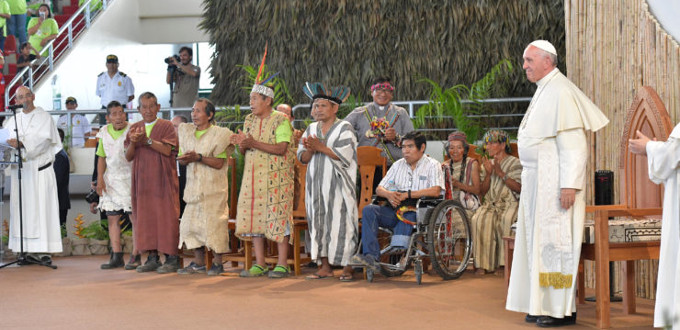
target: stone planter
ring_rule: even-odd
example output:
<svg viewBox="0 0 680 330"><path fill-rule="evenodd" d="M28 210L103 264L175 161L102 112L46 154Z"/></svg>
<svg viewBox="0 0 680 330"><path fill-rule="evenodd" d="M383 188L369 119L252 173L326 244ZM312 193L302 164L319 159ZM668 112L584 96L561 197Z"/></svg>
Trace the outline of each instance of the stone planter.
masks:
<svg viewBox="0 0 680 330"><path fill-rule="evenodd" d="M87 238L72 238L71 241L72 251L72 255L77 256L90 255L92 254L89 248L89 241L91 241Z"/></svg>
<svg viewBox="0 0 680 330"><path fill-rule="evenodd" d="M109 240L102 240L90 239L89 244L89 248L92 255L104 255L109 254Z"/></svg>
<svg viewBox="0 0 680 330"><path fill-rule="evenodd" d="M64 257L71 256L72 252L71 240L70 239L66 237L67 238L62 238L62 252L54 255L58 257Z"/></svg>
<svg viewBox="0 0 680 330"><path fill-rule="evenodd" d="M123 235L121 240L122 250L124 253L131 254L133 250L134 246L133 245L133 237L131 236Z"/></svg>

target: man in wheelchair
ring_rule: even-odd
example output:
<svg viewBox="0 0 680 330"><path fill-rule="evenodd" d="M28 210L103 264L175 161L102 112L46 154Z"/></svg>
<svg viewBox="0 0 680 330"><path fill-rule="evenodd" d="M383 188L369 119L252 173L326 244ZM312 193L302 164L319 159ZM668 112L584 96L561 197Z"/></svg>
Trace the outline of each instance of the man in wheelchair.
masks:
<svg viewBox="0 0 680 330"><path fill-rule="evenodd" d="M390 245L394 249L406 249L416 218L416 213L411 207L416 205L416 201L422 197L440 197L445 190L442 170L439 162L425 155L426 139L421 133L413 131L402 137L401 144L403 158L395 162L381 181L376 190L376 195L387 200L386 205L367 205L362 212L362 254L355 255L352 259L353 263L361 264L377 273L381 269L378 262L380 255L380 248L378 240L378 227L388 228L392 229L393 233Z"/></svg>

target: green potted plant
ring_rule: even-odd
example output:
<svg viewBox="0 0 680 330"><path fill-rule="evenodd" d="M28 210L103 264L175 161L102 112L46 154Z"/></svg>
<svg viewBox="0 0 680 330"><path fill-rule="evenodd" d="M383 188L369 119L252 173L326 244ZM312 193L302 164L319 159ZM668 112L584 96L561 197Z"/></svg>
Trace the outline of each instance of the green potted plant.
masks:
<svg viewBox="0 0 680 330"><path fill-rule="evenodd" d="M92 222L81 231L82 235L89 238L89 247L90 251L93 255L97 255L108 254L109 250L108 221L106 220L98 220Z"/></svg>
<svg viewBox="0 0 680 330"><path fill-rule="evenodd" d="M474 143L480 139L485 129L479 117L469 117L473 115L485 115L488 108L480 101L489 97L492 87L497 81L508 77L513 68L510 60L504 59L497 64L480 80L468 86L461 84L446 88L427 78L421 78L418 82L427 83L432 87L428 103L417 110L414 120L414 127L419 128L441 128L461 131L465 133L469 141ZM470 101L464 103L464 99Z"/></svg>

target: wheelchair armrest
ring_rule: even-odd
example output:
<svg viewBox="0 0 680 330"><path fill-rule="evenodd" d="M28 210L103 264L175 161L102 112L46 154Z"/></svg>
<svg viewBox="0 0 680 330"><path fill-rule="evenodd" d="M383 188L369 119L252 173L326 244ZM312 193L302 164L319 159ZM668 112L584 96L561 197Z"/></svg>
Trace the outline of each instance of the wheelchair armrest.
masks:
<svg viewBox="0 0 680 330"><path fill-rule="evenodd" d="M443 199L441 196L435 197L427 196L423 196L418 199L417 203L417 207L426 206L435 206L443 201Z"/></svg>

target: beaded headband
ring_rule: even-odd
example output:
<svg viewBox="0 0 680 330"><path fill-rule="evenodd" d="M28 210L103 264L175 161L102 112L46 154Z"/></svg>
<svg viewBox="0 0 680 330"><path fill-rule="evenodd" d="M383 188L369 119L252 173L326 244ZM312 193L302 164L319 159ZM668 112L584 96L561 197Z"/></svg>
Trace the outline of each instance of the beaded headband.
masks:
<svg viewBox="0 0 680 330"><path fill-rule="evenodd" d="M391 82L382 82L384 83L379 83L372 85L370 89L371 91L372 92L378 89L383 89L391 91L394 91L394 87L389 83Z"/></svg>

